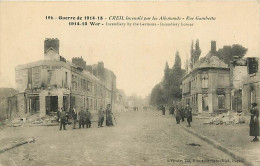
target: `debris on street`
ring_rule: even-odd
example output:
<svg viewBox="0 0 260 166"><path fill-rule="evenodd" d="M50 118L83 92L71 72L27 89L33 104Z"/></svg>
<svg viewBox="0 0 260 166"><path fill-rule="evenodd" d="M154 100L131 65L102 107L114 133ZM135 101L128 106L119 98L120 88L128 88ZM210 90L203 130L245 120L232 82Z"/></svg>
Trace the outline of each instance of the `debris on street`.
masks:
<svg viewBox="0 0 260 166"><path fill-rule="evenodd" d="M15 127L37 125L51 125L58 124L58 117L56 116L50 116L40 117L39 114L33 114L35 115L31 115L26 117L18 118L16 118L11 121L6 121L5 124L9 127Z"/></svg>
<svg viewBox="0 0 260 166"><path fill-rule="evenodd" d="M245 118L243 114L241 113L234 113L226 112L228 113L224 113L212 118L211 118L202 124L208 124L219 125L223 125L238 124L245 123Z"/></svg>

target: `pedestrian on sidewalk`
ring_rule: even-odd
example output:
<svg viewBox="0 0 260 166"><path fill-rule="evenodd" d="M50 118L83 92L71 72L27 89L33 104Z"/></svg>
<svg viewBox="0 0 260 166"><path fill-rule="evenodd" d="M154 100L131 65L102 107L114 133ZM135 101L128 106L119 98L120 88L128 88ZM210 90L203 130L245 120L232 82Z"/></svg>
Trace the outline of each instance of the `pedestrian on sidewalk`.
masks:
<svg viewBox="0 0 260 166"><path fill-rule="evenodd" d="M250 124L250 136L254 136L255 138L251 141L254 142L258 141L260 140L256 137L259 136L259 111L257 107L257 103L252 103L252 108L250 110L251 115Z"/></svg>
<svg viewBox="0 0 260 166"><path fill-rule="evenodd" d="M92 116L89 110L87 108L86 110L86 127L89 128L91 127L91 122Z"/></svg>
<svg viewBox="0 0 260 166"><path fill-rule="evenodd" d="M176 107L175 114L176 119L176 123L179 124L181 119L180 113L180 109L179 111L178 107Z"/></svg>
<svg viewBox="0 0 260 166"><path fill-rule="evenodd" d="M83 110L82 108L81 111L79 113L79 128L83 127L84 129L85 121L85 117L86 115L84 111Z"/></svg>
<svg viewBox="0 0 260 166"><path fill-rule="evenodd" d="M173 116L174 115L175 107L174 106L170 106L169 111L170 115Z"/></svg>
<svg viewBox="0 0 260 166"><path fill-rule="evenodd" d="M57 110L57 120L59 123L60 119L61 111L59 107Z"/></svg>
<svg viewBox="0 0 260 166"><path fill-rule="evenodd" d="M182 122L184 122L185 115L185 111L181 106L180 113L180 114Z"/></svg>
<svg viewBox="0 0 260 166"><path fill-rule="evenodd" d="M192 122L192 109L189 105L189 103L186 108L187 111L186 115L187 113L187 118L188 126L186 127L191 127L190 123Z"/></svg>
<svg viewBox="0 0 260 166"><path fill-rule="evenodd" d="M62 110L60 114L60 130L62 130L62 126L64 130L66 130L65 126L66 118L66 113L64 109L60 109Z"/></svg>
<svg viewBox="0 0 260 166"><path fill-rule="evenodd" d="M163 105L161 106L162 114L163 115L165 115L165 106Z"/></svg>
<svg viewBox="0 0 260 166"><path fill-rule="evenodd" d="M98 112L98 127L103 127L104 117L104 115L103 106L101 106Z"/></svg>
<svg viewBox="0 0 260 166"><path fill-rule="evenodd" d="M73 106L72 111L73 125L73 129L75 129L77 121L77 113L74 107Z"/></svg>
<svg viewBox="0 0 260 166"><path fill-rule="evenodd" d="M109 104L107 105L106 114L106 126L113 126L112 114L111 109L111 105Z"/></svg>

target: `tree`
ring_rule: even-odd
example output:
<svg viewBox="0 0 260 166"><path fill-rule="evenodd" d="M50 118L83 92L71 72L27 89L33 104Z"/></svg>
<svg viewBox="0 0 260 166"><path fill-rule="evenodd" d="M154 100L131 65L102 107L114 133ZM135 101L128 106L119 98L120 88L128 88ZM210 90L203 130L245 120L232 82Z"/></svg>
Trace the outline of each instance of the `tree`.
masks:
<svg viewBox="0 0 260 166"><path fill-rule="evenodd" d="M181 70L181 60L178 50L175 55L175 62L172 69L175 70Z"/></svg>
<svg viewBox="0 0 260 166"><path fill-rule="evenodd" d="M167 80L169 78L170 70L168 63L169 62L166 62L164 72L164 80Z"/></svg>
<svg viewBox="0 0 260 166"><path fill-rule="evenodd" d="M184 75L185 71L186 70L181 69L181 60L178 50L175 55L175 61L173 66L170 70L168 63L169 62L166 62L164 72L164 76L162 82L156 85L152 90L150 98L150 104L152 105L171 104L172 104L172 101L178 101L181 99L182 95L180 87L183 75Z"/></svg>
<svg viewBox="0 0 260 166"><path fill-rule="evenodd" d="M150 104L153 105L158 105L163 104L165 103L163 95L162 85L160 83L156 85L153 89L151 93Z"/></svg>
<svg viewBox="0 0 260 166"><path fill-rule="evenodd" d="M234 58L235 57L242 58L246 53L248 49L238 44L235 44L231 46L224 46L223 48L219 49L217 54L219 58L223 60L226 64L229 64Z"/></svg>
<svg viewBox="0 0 260 166"><path fill-rule="evenodd" d="M237 57L241 58L245 55L248 50L248 49L238 44L234 44L233 46L232 44L232 56L234 57L235 56L239 56Z"/></svg>
<svg viewBox="0 0 260 166"><path fill-rule="evenodd" d="M224 47L218 50L218 54L219 58L223 60L224 62L228 64L232 59L232 47L230 46L224 46Z"/></svg>
<svg viewBox="0 0 260 166"><path fill-rule="evenodd" d="M177 50L175 57L175 62L173 67L172 68L171 78L170 93L171 93L170 95L171 101L173 101L180 100L182 95L181 92L180 86L182 81L182 78L184 73L182 69L181 68L181 59L178 51Z"/></svg>

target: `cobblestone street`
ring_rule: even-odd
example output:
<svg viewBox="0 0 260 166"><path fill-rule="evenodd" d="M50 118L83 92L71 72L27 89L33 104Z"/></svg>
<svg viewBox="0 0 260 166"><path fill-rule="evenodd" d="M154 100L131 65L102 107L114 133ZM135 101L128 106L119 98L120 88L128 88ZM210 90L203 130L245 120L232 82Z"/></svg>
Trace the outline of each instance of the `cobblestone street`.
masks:
<svg viewBox="0 0 260 166"><path fill-rule="evenodd" d="M57 126L51 126L21 127L13 128L9 127L2 130L0 135L0 139L6 142L17 139L25 139L31 137L35 137L35 143L23 145L0 154L0 164L4 166L9 165L72 165L107 165L191 165L232 165L236 166L244 164L235 162L231 157L187 132L181 126L176 124L174 118L169 116L162 116L158 111L140 111L130 112L126 112L116 113L117 123L114 127L109 127L97 128L97 124L93 122L93 127L89 129L81 129L71 130L72 126L67 126L67 131L59 131ZM225 162L217 162L223 160ZM188 144L197 145L192 146Z"/></svg>

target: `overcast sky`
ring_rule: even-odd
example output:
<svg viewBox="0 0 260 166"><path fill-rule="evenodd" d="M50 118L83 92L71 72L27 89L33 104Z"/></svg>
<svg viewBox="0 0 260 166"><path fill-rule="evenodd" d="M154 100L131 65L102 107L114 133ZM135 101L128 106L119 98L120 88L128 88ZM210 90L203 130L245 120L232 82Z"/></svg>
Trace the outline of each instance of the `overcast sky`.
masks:
<svg viewBox="0 0 260 166"><path fill-rule="evenodd" d="M176 51L178 50L184 63L189 54L191 42L193 40L199 39L202 52L201 56L205 56L210 49L210 40L216 40L217 44L217 50L225 45L240 44L249 49L248 50L247 56L260 56L260 23L259 2L225 2L220 2L114 2L75 2L71 3L65 2L52 3L48 2L28 2L24 3L10 2L1 2L0 17L0 87L15 87L15 66L44 59L43 44L45 38L58 38L60 41L60 54L70 61L72 57L78 57L82 56L88 64L93 64L103 60L106 68L111 69L117 75L117 87L124 90L129 95L134 93L144 97L150 93L155 84L159 83L162 78L166 60L172 68ZM56 20L53 21L45 20L45 16L94 16L115 16L179 16L184 17L189 16L193 17L200 16L216 17L215 21L191 21L188 23L194 23L194 27L113 27L67 26L68 22Z"/></svg>

